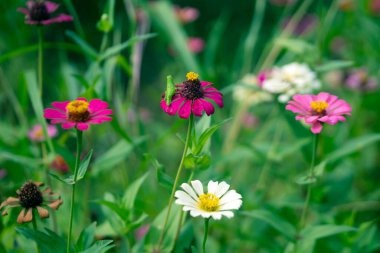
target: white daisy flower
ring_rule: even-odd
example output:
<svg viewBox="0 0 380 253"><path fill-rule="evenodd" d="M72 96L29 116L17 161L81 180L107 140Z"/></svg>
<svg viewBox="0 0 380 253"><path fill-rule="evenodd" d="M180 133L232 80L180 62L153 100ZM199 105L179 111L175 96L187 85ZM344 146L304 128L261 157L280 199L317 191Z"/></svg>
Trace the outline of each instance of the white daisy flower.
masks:
<svg viewBox="0 0 380 253"><path fill-rule="evenodd" d="M185 191L179 190L175 192L176 199L175 203L183 206L183 211L190 211L190 215L194 217L201 216L204 218L208 218L212 217L213 219L218 220L225 216L231 219L234 215L231 210L236 210L240 208L242 204L241 195L234 190L229 190L230 186L224 181L220 183L219 182L209 181L208 186L208 192L204 194L202 183L198 180L191 181L191 185L184 182L180 187Z"/></svg>
<svg viewBox="0 0 380 253"><path fill-rule="evenodd" d="M310 69L308 65L295 62L280 67L276 67L270 72L270 76L265 80L263 82L262 88L266 91L275 94L279 94L279 101L283 103L287 102L293 95L298 94L303 94L310 93L314 90L320 89L320 83L315 73Z"/></svg>

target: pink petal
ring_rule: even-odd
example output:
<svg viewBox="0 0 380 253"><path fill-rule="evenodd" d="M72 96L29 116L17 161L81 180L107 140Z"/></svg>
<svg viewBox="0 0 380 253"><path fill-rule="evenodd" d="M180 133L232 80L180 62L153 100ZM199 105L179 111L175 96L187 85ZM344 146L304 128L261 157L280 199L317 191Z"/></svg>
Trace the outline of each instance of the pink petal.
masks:
<svg viewBox="0 0 380 253"><path fill-rule="evenodd" d="M314 134L318 134L322 131L323 125L319 122L318 121L316 122L312 125L311 130Z"/></svg>
<svg viewBox="0 0 380 253"><path fill-rule="evenodd" d="M89 108L90 112L94 113L100 110L102 110L107 109L109 105L108 104L108 103L99 99L94 99L89 102Z"/></svg>
<svg viewBox="0 0 380 253"><path fill-rule="evenodd" d="M200 81L201 85L201 87L203 87L208 86L212 84L211 82L204 81Z"/></svg>
<svg viewBox="0 0 380 253"><path fill-rule="evenodd" d="M20 8L22 7L18 8L17 7L17 11L22 13L26 15L30 14L29 13L29 10L28 10L24 8Z"/></svg>
<svg viewBox="0 0 380 253"><path fill-rule="evenodd" d="M328 124L334 125L338 123L340 121L345 121L345 118L342 116L325 116L319 119L320 122L324 122Z"/></svg>
<svg viewBox="0 0 380 253"><path fill-rule="evenodd" d="M211 87L206 87L202 89L204 93L205 92L215 92L220 93L220 91L219 90L215 88L210 86Z"/></svg>
<svg viewBox="0 0 380 253"><path fill-rule="evenodd" d="M302 106L303 105L299 103L294 101L289 101L285 108L287 110L293 111L291 112L296 113L298 113L304 115L308 115L307 108L303 108Z"/></svg>
<svg viewBox="0 0 380 253"><path fill-rule="evenodd" d="M91 117L105 116L110 115L114 112L110 109L105 109L107 110L101 110L91 114Z"/></svg>
<svg viewBox="0 0 380 253"><path fill-rule="evenodd" d="M30 9L34 6L35 2L33 1L27 1L26 4L28 8L29 9Z"/></svg>
<svg viewBox="0 0 380 253"><path fill-rule="evenodd" d="M65 129L69 129L75 127L76 123L77 122L66 122L62 124L62 128Z"/></svg>
<svg viewBox="0 0 380 253"><path fill-rule="evenodd" d="M212 100L221 108L223 108L224 105L223 100L223 96L221 94L217 93L207 93L203 96L206 98L208 98Z"/></svg>
<svg viewBox="0 0 380 253"><path fill-rule="evenodd" d="M172 101L172 102L168 107L166 104L165 100L162 100L161 103L161 107L164 111L170 115L175 115L179 109L181 105L185 99L185 98L180 97L177 99Z"/></svg>
<svg viewBox="0 0 380 253"><path fill-rule="evenodd" d="M205 109L207 115L209 116L214 113L215 110L213 105L211 104L213 103L207 102L209 101L202 99L198 99L200 100L202 104L204 109Z"/></svg>
<svg viewBox="0 0 380 253"><path fill-rule="evenodd" d="M301 120L305 118L306 117L302 115L298 115L294 118L297 120Z"/></svg>
<svg viewBox="0 0 380 253"><path fill-rule="evenodd" d="M50 14L56 11L59 6L58 4L52 2L46 1L44 2L47 9L47 12Z"/></svg>
<svg viewBox="0 0 380 253"><path fill-rule="evenodd" d="M66 109L67 105L71 102L69 101L66 101L62 102L54 102L53 101L52 106L65 112L66 112Z"/></svg>
<svg viewBox="0 0 380 253"><path fill-rule="evenodd" d="M193 114L199 117L203 116L202 115L203 110L203 106L201 102L199 100L195 100L192 106L192 110Z"/></svg>
<svg viewBox="0 0 380 253"><path fill-rule="evenodd" d="M306 116L305 119L305 123L309 124L313 124L318 120L319 116Z"/></svg>
<svg viewBox="0 0 380 253"><path fill-rule="evenodd" d="M44 25L49 25L55 23L65 22L69 22L73 20L73 17L65 14L60 14L60 15L50 19L42 21L41 23Z"/></svg>
<svg viewBox="0 0 380 253"><path fill-rule="evenodd" d="M48 119L66 119L66 114L61 111L56 109L48 108L44 110L44 117Z"/></svg>
<svg viewBox="0 0 380 253"><path fill-rule="evenodd" d="M184 118L182 119L187 119L190 115L191 112L192 102L191 100L186 100L184 104L181 107L178 112L179 117Z"/></svg>
<svg viewBox="0 0 380 253"><path fill-rule="evenodd" d="M81 131L87 130L89 127L89 125L85 123L81 122L79 123L77 123L77 129L79 129Z"/></svg>
<svg viewBox="0 0 380 253"><path fill-rule="evenodd" d="M52 124L59 124L67 122L69 122L66 118L64 119L53 119L49 122Z"/></svg>
<svg viewBox="0 0 380 253"><path fill-rule="evenodd" d="M106 121L110 121L113 119L110 117L99 117L101 118L96 118L88 120L86 123L93 124L101 124Z"/></svg>
<svg viewBox="0 0 380 253"><path fill-rule="evenodd" d="M314 96L312 95L302 95L298 94L293 96L293 100L299 103L302 107L303 108L310 108L310 102L314 101Z"/></svg>

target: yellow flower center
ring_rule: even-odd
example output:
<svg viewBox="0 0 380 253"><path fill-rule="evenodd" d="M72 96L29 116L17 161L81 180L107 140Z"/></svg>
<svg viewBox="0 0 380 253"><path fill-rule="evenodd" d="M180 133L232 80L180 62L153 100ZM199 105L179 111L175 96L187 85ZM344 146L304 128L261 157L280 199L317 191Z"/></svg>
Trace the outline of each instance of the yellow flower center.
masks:
<svg viewBox="0 0 380 253"><path fill-rule="evenodd" d="M69 121L80 122L84 122L89 119L90 114L88 110L89 104L88 102L81 100L75 100L73 101L72 101L66 106L68 119Z"/></svg>
<svg viewBox="0 0 380 253"><path fill-rule="evenodd" d="M198 74L194 72L188 72L186 75L187 80L194 81L198 79L199 78L199 74Z"/></svg>
<svg viewBox="0 0 380 253"><path fill-rule="evenodd" d="M39 139L44 137L43 131L42 127L40 128L38 128L34 133L35 137Z"/></svg>
<svg viewBox="0 0 380 253"><path fill-rule="evenodd" d="M314 111L318 113L322 113L327 107L328 109L329 104L327 102L323 101L312 101L310 104L310 105L313 110Z"/></svg>
<svg viewBox="0 0 380 253"><path fill-rule="evenodd" d="M216 195L211 193L206 193L208 194L201 194L199 197L199 202L198 204L200 209L204 210L205 211L210 212L219 210L219 199Z"/></svg>

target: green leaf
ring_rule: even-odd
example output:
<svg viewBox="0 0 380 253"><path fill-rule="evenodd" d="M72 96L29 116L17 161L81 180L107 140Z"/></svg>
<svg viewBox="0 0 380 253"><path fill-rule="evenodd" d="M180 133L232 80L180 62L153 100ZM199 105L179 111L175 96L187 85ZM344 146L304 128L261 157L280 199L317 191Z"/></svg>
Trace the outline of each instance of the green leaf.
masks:
<svg viewBox="0 0 380 253"><path fill-rule="evenodd" d="M42 126L44 135L46 138L49 148L51 152L55 153L54 147L52 143L51 139L47 133L47 124L45 119L43 115L43 106L37 83L36 75L34 71L27 71L23 76L24 79L27 84L28 91L32 106L36 115L37 119Z"/></svg>
<svg viewBox="0 0 380 253"><path fill-rule="evenodd" d="M305 185L315 183L317 181L317 177L308 175L303 175L296 178L295 182L300 185Z"/></svg>
<svg viewBox="0 0 380 253"><path fill-rule="evenodd" d="M17 226L16 231L24 236L29 239L31 239L35 241L39 247L41 251L41 253L65 253L66 251L66 244L65 239L61 237L52 231L48 229L45 228L43 232L41 231L36 231L32 229L24 227L18 227Z"/></svg>
<svg viewBox="0 0 380 253"><path fill-rule="evenodd" d="M90 161L92 157L93 152L93 148L80 163L78 171L77 179L76 182L77 182L85 177L86 172L87 172Z"/></svg>
<svg viewBox="0 0 380 253"><path fill-rule="evenodd" d="M98 52L79 36L75 33L72 31L66 31L65 35L66 34L69 37L82 49L85 54L89 56L94 60L97 58L98 54Z"/></svg>
<svg viewBox="0 0 380 253"><path fill-rule="evenodd" d="M169 175L165 172L163 165L160 164L157 160L153 160L152 163L153 163L153 167L156 169L156 173L157 179L159 183L160 184L166 188L166 189L171 190L174 184L174 179Z"/></svg>
<svg viewBox="0 0 380 253"><path fill-rule="evenodd" d="M0 163L4 162L5 161L11 161L22 165L27 167L31 167L35 168L41 165L41 161L40 163L39 159L34 159L27 157L10 153L6 151L2 151L1 149L0 154Z"/></svg>
<svg viewBox="0 0 380 253"><path fill-rule="evenodd" d="M296 228L290 223L281 217L272 212L265 210L256 210L252 211L249 211L241 212L241 214L258 219L268 224L281 233L286 237L292 240L295 238L296 234Z"/></svg>
<svg viewBox="0 0 380 253"><path fill-rule="evenodd" d="M83 251L80 251L80 253L104 253L106 252L115 246L112 240L101 240L99 241L98 241L93 245L89 248Z"/></svg>
<svg viewBox="0 0 380 253"><path fill-rule="evenodd" d="M123 197L123 200L124 206L127 210L131 210L133 208L136 197L139 190L142 184L146 179L150 173L149 171L142 176L138 179L133 182L127 189Z"/></svg>
<svg viewBox="0 0 380 253"><path fill-rule="evenodd" d="M324 73L322 72L327 72L339 69L346 68L350 67L354 65L354 62L350 61L337 60L335 61L330 61L326 63L323 65L316 67L315 70L317 72Z"/></svg>
<svg viewBox="0 0 380 253"><path fill-rule="evenodd" d="M153 33L149 34L141 35L133 37L125 42L121 44L108 48L99 58L100 61L104 60L110 57L114 56L118 54L122 51L136 43L140 41L143 41L156 36L156 34Z"/></svg>
<svg viewBox="0 0 380 253"><path fill-rule="evenodd" d="M334 225L328 224L330 225L320 225L308 227L303 230L300 235L301 239L298 246L299 252L307 253L309 252L313 252L316 240L334 235L342 233L356 231L357 229L352 227L346 226Z"/></svg>
<svg viewBox="0 0 380 253"><path fill-rule="evenodd" d="M316 48L312 45L306 41L299 39L281 38L276 41L279 45L288 50L296 54L300 54L299 55L312 52L316 50Z"/></svg>
<svg viewBox="0 0 380 253"><path fill-rule="evenodd" d="M68 177L64 178L59 175L53 173L49 173L49 175L53 177L53 178L62 182L66 184L71 185L75 184L73 177L73 175L71 175Z"/></svg>
<svg viewBox="0 0 380 253"><path fill-rule="evenodd" d="M112 210L115 213L124 221L126 221L128 217L129 211L124 208L117 204L117 203L105 200L98 200L94 202L96 203L105 206Z"/></svg>
<svg viewBox="0 0 380 253"><path fill-rule="evenodd" d="M95 240L96 222L93 222L86 228L82 231L80 235L76 244L76 250L79 251L84 250L88 248L93 244Z"/></svg>
<svg viewBox="0 0 380 253"><path fill-rule="evenodd" d="M211 163L211 159L210 155L206 154L202 154L198 155L188 154L185 158L184 163L184 167L187 169L193 170L196 169L203 170L209 168L209 167Z"/></svg>
<svg viewBox="0 0 380 253"><path fill-rule="evenodd" d="M173 6L167 1L157 1L149 5L149 10L154 22L167 37L167 40L172 43L179 57L183 62L187 69L196 72L200 72L200 68L198 63L193 53L189 50L187 42L187 36L184 30L179 23L173 11Z"/></svg>
<svg viewBox="0 0 380 253"><path fill-rule="evenodd" d="M128 143L125 139L121 140L112 147L106 152L95 160L92 167L92 171L91 176L97 176L98 174L106 172L113 168L118 164L126 159L131 153L135 147L146 141L147 137L140 137L132 143Z"/></svg>
<svg viewBox="0 0 380 253"><path fill-rule="evenodd" d="M198 155L203 149L206 143L209 139L215 132L217 130L225 123L229 121L231 119L227 119L210 127L202 133L197 142L197 144L193 152L194 155Z"/></svg>
<svg viewBox="0 0 380 253"><path fill-rule="evenodd" d="M341 145L339 149L327 155L325 159L318 164L315 169L316 175L320 175L323 174L325 166L329 163L333 162L339 159L361 150L365 147L374 143L380 141L380 134L370 134L363 136L353 139L342 145Z"/></svg>

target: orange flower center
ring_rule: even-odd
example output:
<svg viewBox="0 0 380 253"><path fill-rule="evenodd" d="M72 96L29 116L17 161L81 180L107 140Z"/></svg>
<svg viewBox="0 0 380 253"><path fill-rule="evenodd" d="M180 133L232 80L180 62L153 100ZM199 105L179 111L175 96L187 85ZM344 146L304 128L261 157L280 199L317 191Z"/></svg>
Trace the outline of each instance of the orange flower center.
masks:
<svg viewBox="0 0 380 253"><path fill-rule="evenodd" d="M323 113L328 107L329 105L327 102L323 101L312 101L310 104L311 107L313 111L319 114Z"/></svg>
<svg viewBox="0 0 380 253"><path fill-rule="evenodd" d="M84 122L88 120L90 116L90 112L88 111L89 103L85 101L81 100L76 100L72 101L66 106L68 119L69 121L80 122Z"/></svg>
<svg viewBox="0 0 380 253"><path fill-rule="evenodd" d="M217 211L219 208L219 199L216 195L211 193L206 193L208 194L201 194L199 197L199 202L198 204L200 209L209 212Z"/></svg>

